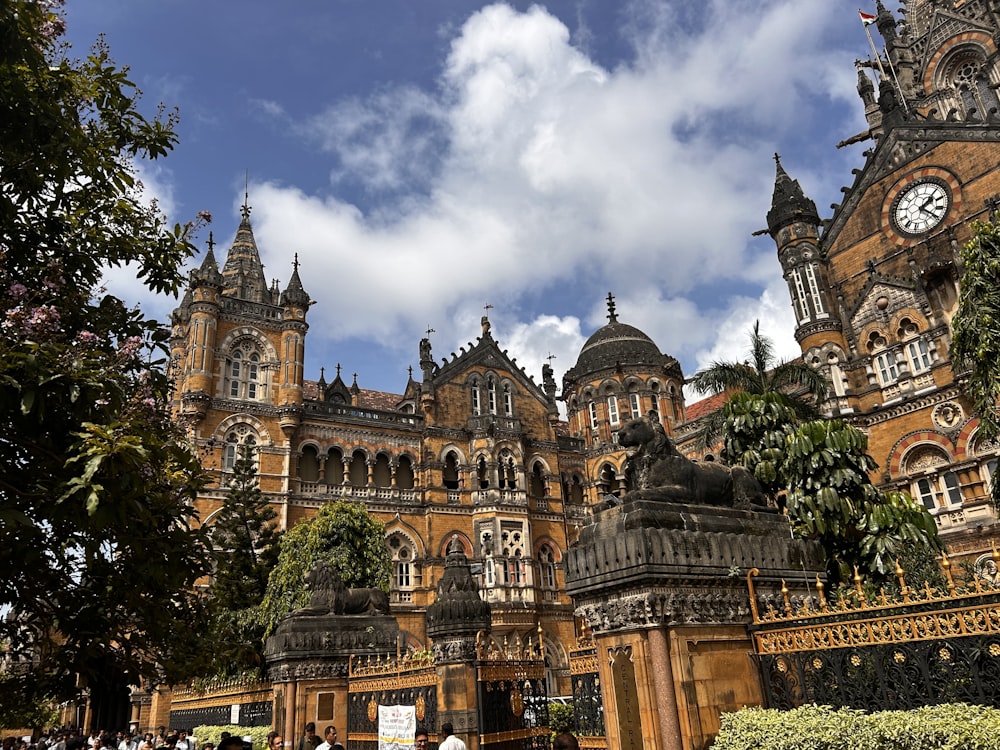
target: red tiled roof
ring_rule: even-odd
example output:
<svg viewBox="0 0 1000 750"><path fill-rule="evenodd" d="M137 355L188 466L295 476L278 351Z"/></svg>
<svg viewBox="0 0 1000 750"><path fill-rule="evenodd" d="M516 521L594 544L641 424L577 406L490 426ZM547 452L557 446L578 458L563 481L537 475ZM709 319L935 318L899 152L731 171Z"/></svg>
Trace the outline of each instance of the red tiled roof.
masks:
<svg viewBox="0 0 1000 750"><path fill-rule="evenodd" d="M397 405L404 397L400 394L361 388L359 392L359 406L369 408L387 411L393 411L397 409ZM303 384L303 398L308 401L317 401L322 399L317 381L305 380Z"/></svg>
<svg viewBox="0 0 1000 750"><path fill-rule="evenodd" d="M691 422L708 415L720 409L725 404L728 397L727 393L719 393L686 406L685 411L686 421Z"/></svg>

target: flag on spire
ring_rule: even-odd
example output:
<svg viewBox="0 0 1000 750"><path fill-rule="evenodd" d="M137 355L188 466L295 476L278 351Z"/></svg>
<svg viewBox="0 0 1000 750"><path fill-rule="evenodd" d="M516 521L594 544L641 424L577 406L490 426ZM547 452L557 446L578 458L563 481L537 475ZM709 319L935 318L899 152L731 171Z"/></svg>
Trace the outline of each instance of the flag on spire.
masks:
<svg viewBox="0 0 1000 750"><path fill-rule="evenodd" d="M864 26L866 27L871 24L876 22L877 18L875 15L869 14L862 12L859 8L858 12L861 20Z"/></svg>

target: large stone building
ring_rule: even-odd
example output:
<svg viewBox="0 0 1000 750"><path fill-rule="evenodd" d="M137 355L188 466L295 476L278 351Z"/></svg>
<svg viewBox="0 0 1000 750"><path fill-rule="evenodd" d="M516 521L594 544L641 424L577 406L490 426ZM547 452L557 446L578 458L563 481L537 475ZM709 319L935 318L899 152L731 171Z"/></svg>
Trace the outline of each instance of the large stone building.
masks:
<svg viewBox="0 0 1000 750"><path fill-rule="evenodd" d="M996 473L997 446L977 438L977 425L950 358L951 321L956 311L962 270L959 248L972 237L974 222L993 219L1000 200L1000 69L997 46L1000 35L1000 4L993 0L909 1L899 19L879 2L873 24L886 44L882 61L858 65L858 87L869 129L847 141L872 143L829 219L822 220L815 206L778 161L773 201L766 220L788 285L797 322L795 333L805 360L828 374L833 390L827 413L848 419L869 434L869 451L879 464L876 480L882 486L907 490L934 514L943 539L953 553L987 552L997 522L987 485Z"/></svg>
<svg viewBox="0 0 1000 750"><path fill-rule="evenodd" d="M260 487L277 509L284 529L315 513L324 502L344 497L360 501L385 524L394 565L390 599L410 648L427 648L424 615L443 571L447 548L456 537L476 567L480 586L493 609L493 636L499 643L536 633L541 624L549 667L549 693L569 693L568 650L577 637L571 602L564 593L563 554L575 538L591 504L625 489L622 452L614 445L614 430L628 418L654 412L668 431L683 418L682 373L676 360L661 353L647 335L619 321L609 294L609 322L590 338L564 380L562 394L569 404L569 424L559 418L556 382L550 367L544 366L540 383L518 366L494 338L486 316L476 341L449 358L434 359L429 338L415 343L421 379L410 379L401 395L368 390L342 380L339 365L333 380L306 381L303 367L311 301L295 269L285 290L266 285L247 207L221 270L210 247L173 319L172 359L176 390L174 407L215 480L198 500L201 522L211 525L221 503L239 446L248 443L258 450Z"/></svg>
<svg viewBox="0 0 1000 750"><path fill-rule="evenodd" d="M478 337L457 355L435 358L429 339L414 343L421 373L399 395L368 390L341 378L306 380L303 366L311 301L295 269L285 289L266 285L251 225L247 207L221 270L210 247L173 319L174 406L215 480L198 500L202 522L212 524L240 444L257 446L260 483L286 528L315 513L326 500L347 497L363 502L384 524L394 564L390 602L410 648L429 646L424 622L452 540L459 540L492 607L494 639L544 633L551 695L569 693L568 652L577 635L572 603L566 595L562 559L593 504L625 489L624 457L613 436L620 423L651 412L682 443L696 431L697 418L720 400L684 407L681 366L642 332L620 321L609 294L607 323L589 338L558 389L552 368L544 366L539 383L513 361L493 336L486 316ZM996 470L997 447L976 438L976 421L958 385L948 353L961 273L959 247L973 234L972 222L989 219L1000 201L1000 103L997 98L1000 1L934 2L910 0L901 23L879 3L876 25L888 49L877 96L868 68L858 66L858 87L870 128L853 139L873 142L843 199L826 221L779 162L768 224L791 295L803 357L831 378L827 414L848 419L868 433L879 485L907 490L930 508L951 551L973 556L987 551L997 523L986 485ZM566 401L567 421L561 421L556 399Z"/></svg>

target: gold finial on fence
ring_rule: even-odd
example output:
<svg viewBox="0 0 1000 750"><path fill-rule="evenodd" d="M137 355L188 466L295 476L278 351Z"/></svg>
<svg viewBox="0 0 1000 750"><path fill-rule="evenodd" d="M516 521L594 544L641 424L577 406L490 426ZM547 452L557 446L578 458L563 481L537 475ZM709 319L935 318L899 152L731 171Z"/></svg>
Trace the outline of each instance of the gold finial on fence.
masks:
<svg viewBox="0 0 1000 750"><path fill-rule="evenodd" d="M749 592L752 617L754 622L760 622L759 614L752 577L759 575L759 570L755 567L748 570L746 578Z"/></svg>
<svg viewBox="0 0 1000 750"><path fill-rule="evenodd" d="M786 584L786 580L782 579L781 594L782 594L785 607L786 614L790 616L792 613L789 591Z"/></svg>
<svg viewBox="0 0 1000 750"><path fill-rule="evenodd" d="M941 566L948 582L948 588L950 595L954 596L956 592L956 586L953 579L950 560L945 550L941 552Z"/></svg>
<svg viewBox="0 0 1000 750"><path fill-rule="evenodd" d="M899 560L897 557L896 564L895 573L899 581L900 587L900 592L904 603L910 601L910 590L905 581L904 572L903 568L902 568Z"/></svg>
<svg viewBox="0 0 1000 750"><path fill-rule="evenodd" d="M820 607L820 611L824 613L828 612L828 603L825 596L824 585L818 573L816 575L816 586Z"/></svg>
<svg viewBox="0 0 1000 750"><path fill-rule="evenodd" d="M853 579L855 586L856 592L859 598L860 603L862 607L867 606L867 601L863 589L862 582L863 580L860 574L857 566L854 566L854 574Z"/></svg>
<svg viewBox="0 0 1000 750"><path fill-rule="evenodd" d="M539 650L539 654L540 658L544 661L545 655L545 650L543 636L543 629L540 621L537 626L537 630Z"/></svg>

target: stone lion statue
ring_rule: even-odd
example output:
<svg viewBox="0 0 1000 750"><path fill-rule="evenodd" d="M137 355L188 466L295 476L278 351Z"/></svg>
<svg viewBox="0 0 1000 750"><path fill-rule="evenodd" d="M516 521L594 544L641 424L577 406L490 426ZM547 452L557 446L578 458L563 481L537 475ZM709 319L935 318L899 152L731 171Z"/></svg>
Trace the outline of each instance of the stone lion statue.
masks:
<svg viewBox="0 0 1000 750"><path fill-rule="evenodd" d="M658 423L654 424L648 416L628 421L618 432L618 443L630 451L624 467L632 490L623 500L644 499L661 501L747 508L751 506L764 506L766 502L762 489L754 477L743 467L729 467L713 462L692 461L680 453Z"/></svg>
<svg viewBox="0 0 1000 750"><path fill-rule="evenodd" d="M326 561L317 561L304 579L310 594L309 605L292 613L293 616L342 615L361 615L390 614L388 595L379 589L373 588L347 588L336 568Z"/></svg>

